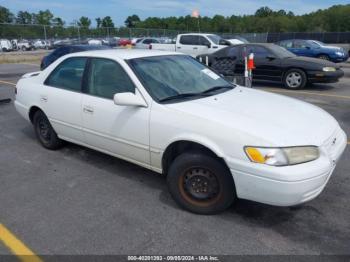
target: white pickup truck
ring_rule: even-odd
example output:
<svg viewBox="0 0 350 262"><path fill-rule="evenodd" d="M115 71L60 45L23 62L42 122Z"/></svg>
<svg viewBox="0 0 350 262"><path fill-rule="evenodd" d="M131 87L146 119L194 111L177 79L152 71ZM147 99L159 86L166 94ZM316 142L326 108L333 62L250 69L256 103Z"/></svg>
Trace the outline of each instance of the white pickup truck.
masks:
<svg viewBox="0 0 350 262"><path fill-rule="evenodd" d="M231 44L226 40L217 35L213 34L190 33L188 34L179 34L176 39L176 44L160 44L154 43L150 45L150 49L166 51L179 52L190 55L194 57L204 54L211 54Z"/></svg>

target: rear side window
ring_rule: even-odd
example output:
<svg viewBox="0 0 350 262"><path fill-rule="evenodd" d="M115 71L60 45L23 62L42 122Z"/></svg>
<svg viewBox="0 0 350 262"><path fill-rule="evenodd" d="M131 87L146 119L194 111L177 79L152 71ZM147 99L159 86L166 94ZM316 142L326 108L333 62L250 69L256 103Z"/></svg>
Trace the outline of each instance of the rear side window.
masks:
<svg viewBox="0 0 350 262"><path fill-rule="evenodd" d="M143 42L143 44L150 44L152 41L152 39L145 39Z"/></svg>
<svg viewBox="0 0 350 262"><path fill-rule="evenodd" d="M108 59L98 58L91 59L88 76L88 88L87 92L88 94L104 98L112 99L116 93L130 92L135 93L135 87L133 83L127 74L121 66L116 62Z"/></svg>
<svg viewBox="0 0 350 262"><path fill-rule="evenodd" d="M199 38L198 36L190 35L182 35L180 39L180 43L184 45L199 45Z"/></svg>
<svg viewBox="0 0 350 262"><path fill-rule="evenodd" d="M248 54L253 53L254 53L255 58L265 58L270 55L272 55L270 51L264 47L260 46L250 46L247 48Z"/></svg>
<svg viewBox="0 0 350 262"><path fill-rule="evenodd" d="M239 58L240 54L240 48L238 47L231 47L227 49L229 50L228 51L227 56L233 58L237 58L235 59Z"/></svg>
<svg viewBox="0 0 350 262"><path fill-rule="evenodd" d="M281 43L279 45L286 48L292 48L293 46L293 42L291 41L286 40L286 41L279 42Z"/></svg>
<svg viewBox="0 0 350 262"><path fill-rule="evenodd" d="M294 48L308 48L306 47L310 46L306 41L300 40L295 40L294 43Z"/></svg>
<svg viewBox="0 0 350 262"><path fill-rule="evenodd" d="M69 58L60 63L49 76L45 81L45 85L64 89L72 91L81 92L82 81L84 70L86 64L87 58L79 57L75 57L73 58Z"/></svg>

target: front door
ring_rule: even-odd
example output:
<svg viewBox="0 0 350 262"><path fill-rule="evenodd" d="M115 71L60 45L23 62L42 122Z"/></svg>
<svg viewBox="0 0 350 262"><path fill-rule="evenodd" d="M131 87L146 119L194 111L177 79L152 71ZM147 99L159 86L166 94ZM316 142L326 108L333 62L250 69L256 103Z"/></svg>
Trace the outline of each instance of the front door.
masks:
<svg viewBox="0 0 350 262"><path fill-rule="evenodd" d="M265 47L252 45L247 48L248 52L248 54L253 53L254 53L254 58L255 68L253 71L253 79L258 80L265 80L280 81L282 76L282 70L280 64L281 62L279 58L275 55L268 49Z"/></svg>
<svg viewBox="0 0 350 262"><path fill-rule="evenodd" d="M149 135L149 122L150 108L131 106L119 106L114 103L113 98L116 93L130 92L134 93L138 91L134 84L120 64L113 60L101 58L92 58L90 59L84 86L84 92L82 102L83 128L87 144L94 148L146 167L150 166Z"/></svg>

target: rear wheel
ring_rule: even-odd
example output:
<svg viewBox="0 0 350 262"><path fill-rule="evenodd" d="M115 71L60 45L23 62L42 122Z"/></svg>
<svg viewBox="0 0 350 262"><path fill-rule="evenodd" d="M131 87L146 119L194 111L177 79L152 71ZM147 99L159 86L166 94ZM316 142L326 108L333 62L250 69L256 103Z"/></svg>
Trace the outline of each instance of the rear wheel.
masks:
<svg viewBox="0 0 350 262"><path fill-rule="evenodd" d="M52 127L48 119L45 114L41 111L37 111L34 116L33 120L34 128L36 135L40 143L46 148L51 150L55 150L58 149L64 145L64 141L58 138L57 134L56 133Z"/></svg>
<svg viewBox="0 0 350 262"><path fill-rule="evenodd" d="M299 69L290 69L285 73L283 83L284 81L284 86L289 89L300 89L304 88L307 82L307 77L304 71L303 71Z"/></svg>
<svg viewBox="0 0 350 262"><path fill-rule="evenodd" d="M173 198L180 206L189 211L200 214L215 214L223 211L229 207L232 204L236 197L234 182L232 176L232 175L225 165L218 159L214 157L206 155L200 152L189 152L179 155L174 161L170 167L167 178L167 182L169 190Z"/></svg>

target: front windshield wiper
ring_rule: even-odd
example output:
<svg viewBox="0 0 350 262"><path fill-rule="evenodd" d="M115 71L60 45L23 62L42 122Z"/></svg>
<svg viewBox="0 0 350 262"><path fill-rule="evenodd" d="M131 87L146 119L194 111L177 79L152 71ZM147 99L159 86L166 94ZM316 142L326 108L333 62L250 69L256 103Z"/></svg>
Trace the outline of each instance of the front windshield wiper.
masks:
<svg viewBox="0 0 350 262"><path fill-rule="evenodd" d="M187 93L179 94L172 96L167 97L159 100L159 102L164 102L179 99L193 97L204 97L210 95L212 92L223 89L233 89L234 87L235 86L228 85L225 85L221 86L216 86L208 89L202 92L196 93Z"/></svg>
<svg viewBox="0 0 350 262"><path fill-rule="evenodd" d="M199 96L202 94L200 93L182 93L184 94L179 94L167 97L159 100L159 102L164 102L168 101L173 100L184 98Z"/></svg>
<svg viewBox="0 0 350 262"><path fill-rule="evenodd" d="M231 85L224 85L222 86L215 86L206 90L201 93L202 94L206 94L216 91L223 89L232 89L235 87Z"/></svg>

